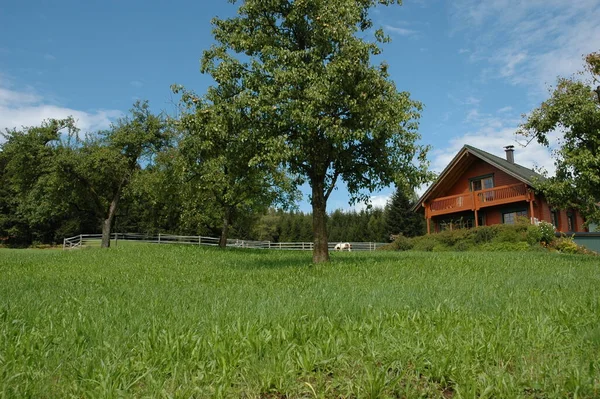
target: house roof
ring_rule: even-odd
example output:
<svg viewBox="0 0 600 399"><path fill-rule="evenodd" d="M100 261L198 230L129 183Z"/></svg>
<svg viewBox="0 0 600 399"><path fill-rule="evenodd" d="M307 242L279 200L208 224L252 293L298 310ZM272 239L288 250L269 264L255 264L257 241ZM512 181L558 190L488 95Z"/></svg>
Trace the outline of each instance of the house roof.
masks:
<svg viewBox="0 0 600 399"><path fill-rule="evenodd" d="M419 199L412 209L414 211L418 210L421 206L435 190L444 179L448 176L450 171L462 160L465 155L470 154L488 163L530 186L535 187L536 181L545 179L544 177L533 170L509 161L505 159L492 154L469 145L465 145L457 154L434 182Z"/></svg>

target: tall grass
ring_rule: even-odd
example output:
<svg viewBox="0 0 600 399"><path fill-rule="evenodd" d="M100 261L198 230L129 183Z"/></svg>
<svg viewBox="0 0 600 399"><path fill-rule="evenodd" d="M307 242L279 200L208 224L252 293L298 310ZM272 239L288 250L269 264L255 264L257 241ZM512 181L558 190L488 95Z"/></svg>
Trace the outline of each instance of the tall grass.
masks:
<svg viewBox="0 0 600 399"><path fill-rule="evenodd" d="M431 253L407 252L334 253L331 264L311 266L309 253L218 249L174 246L130 245L106 250L57 251L0 250L0 397L245 397L249 398L312 397L324 398L435 397L596 397L600 395L600 269L596 257L542 253Z"/></svg>

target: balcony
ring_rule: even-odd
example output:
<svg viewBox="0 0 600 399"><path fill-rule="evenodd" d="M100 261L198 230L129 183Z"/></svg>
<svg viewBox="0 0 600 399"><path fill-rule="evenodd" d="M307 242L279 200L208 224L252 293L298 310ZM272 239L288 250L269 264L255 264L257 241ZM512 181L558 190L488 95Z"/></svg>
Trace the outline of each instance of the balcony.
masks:
<svg viewBox="0 0 600 399"><path fill-rule="evenodd" d="M430 203L428 215L429 217L457 212L478 210L482 208L517 202L530 200L530 195L527 185L523 183L513 184L514 185L501 186L474 192L470 192L452 196L437 198Z"/></svg>

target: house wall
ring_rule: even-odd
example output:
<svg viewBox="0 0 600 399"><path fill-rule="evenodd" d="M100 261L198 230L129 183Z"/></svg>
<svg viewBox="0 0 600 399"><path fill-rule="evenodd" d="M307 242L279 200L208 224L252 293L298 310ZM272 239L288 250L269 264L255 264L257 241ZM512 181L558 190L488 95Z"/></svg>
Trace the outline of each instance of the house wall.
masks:
<svg viewBox="0 0 600 399"><path fill-rule="evenodd" d="M494 178L494 186L501 186L521 183L519 180L508 174L481 160L478 159L473 162L469 168L464 174L450 189L445 196L450 196L465 193L470 191L470 179L475 177L493 174Z"/></svg>
<svg viewBox="0 0 600 399"><path fill-rule="evenodd" d="M553 207L550 206L543 196L539 195L536 195L536 204L534 212L534 217L547 222L552 223L552 217L551 215ZM567 210L562 209L558 213L558 226L555 226L558 231L564 232L568 232L568 221ZM584 232L588 231L584 225L584 219L578 210L571 210L574 216L574 221L575 223L573 231L576 232Z"/></svg>

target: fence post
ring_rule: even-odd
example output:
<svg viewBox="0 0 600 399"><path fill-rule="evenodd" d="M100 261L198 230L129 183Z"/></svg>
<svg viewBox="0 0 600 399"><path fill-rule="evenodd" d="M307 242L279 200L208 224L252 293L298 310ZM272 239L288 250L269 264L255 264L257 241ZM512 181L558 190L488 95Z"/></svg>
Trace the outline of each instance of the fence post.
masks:
<svg viewBox="0 0 600 399"><path fill-rule="evenodd" d="M158 236L158 242L160 245L161 239L161 233L159 233Z"/></svg>
<svg viewBox="0 0 600 399"><path fill-rule="evenodd" d="M83 236L84 235L80 234L80 241L79 243L81 248L83 245Z"/></svg>
<svg viewBox="0 0 600 399"><path fill-rule="evenodd" d="M200 245L201 247L201 236L198 236L199 247Z"/></svg>
<svg viewBox="0 0 600 399"><path fill-rule="evenodd" d="M115 233L115 247L118 246L118 233Z"/></svg>
<svg viewBox="0 0 600 399"><path fill-rule="evenodd" d="M64 238L63 241L63 250L65 250L66 246L66 238Z"/></svg>

